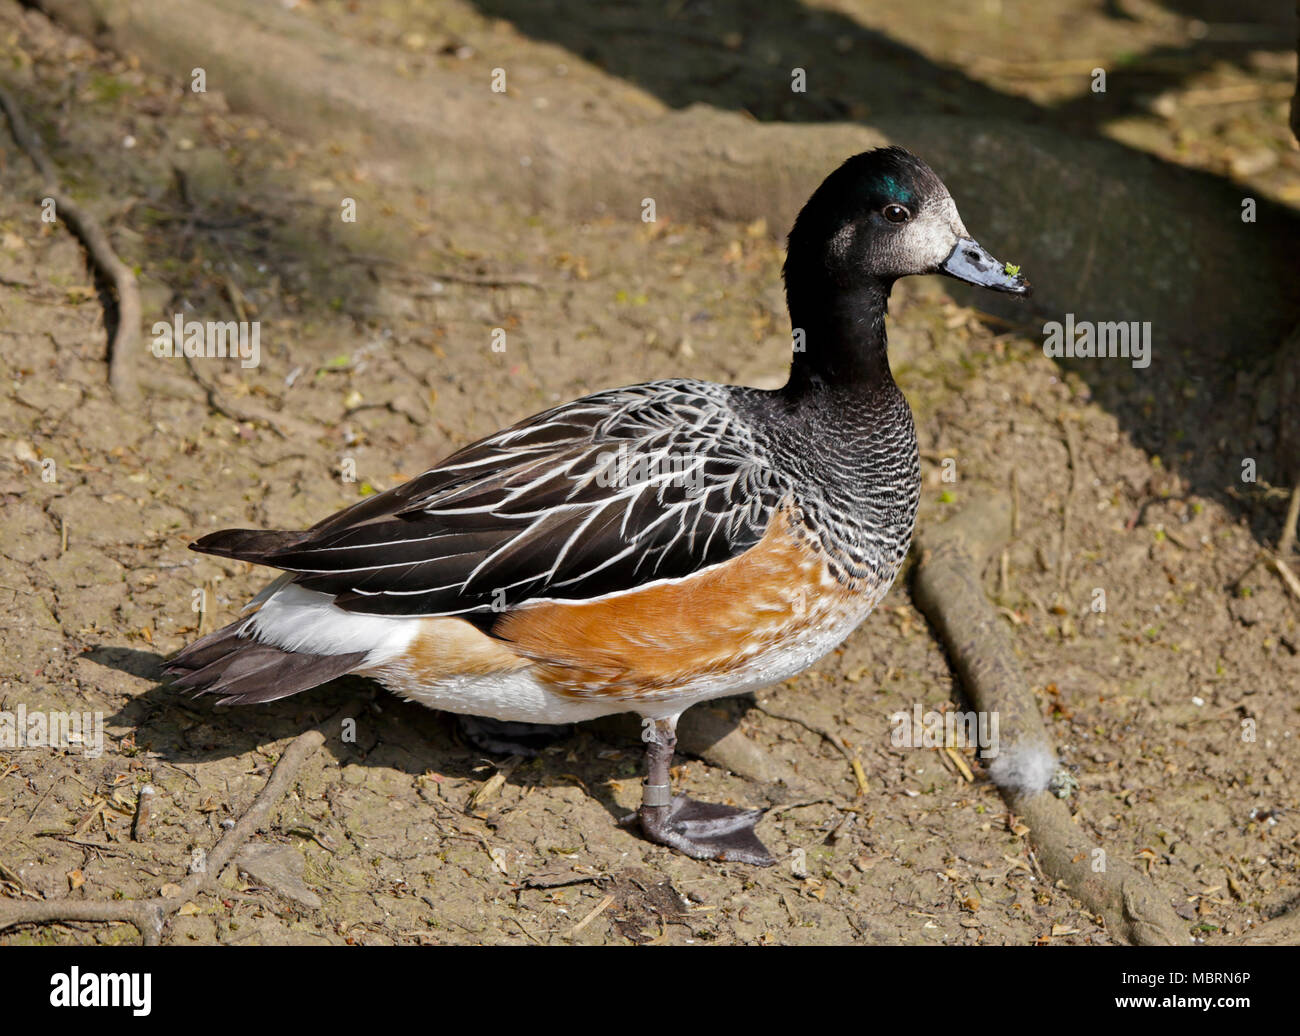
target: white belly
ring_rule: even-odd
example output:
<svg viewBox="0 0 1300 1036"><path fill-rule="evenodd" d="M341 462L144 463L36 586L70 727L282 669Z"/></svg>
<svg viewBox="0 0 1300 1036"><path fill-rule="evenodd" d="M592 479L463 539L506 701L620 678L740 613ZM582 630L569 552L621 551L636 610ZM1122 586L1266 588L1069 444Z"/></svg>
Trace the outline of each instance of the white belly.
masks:
<svg viewBox="0 0 1300 1036"><path fill-rule="evenodd" d="M362 673L373 677L398 696L434 709L495 719L546 724L562 724L581 721L630 710L626 704L607 700L585 700L569 698L556 692L537 679L532 668L486 675L460 675L433 682L418 678L399 663L392 663L374 671Z"/></svg>

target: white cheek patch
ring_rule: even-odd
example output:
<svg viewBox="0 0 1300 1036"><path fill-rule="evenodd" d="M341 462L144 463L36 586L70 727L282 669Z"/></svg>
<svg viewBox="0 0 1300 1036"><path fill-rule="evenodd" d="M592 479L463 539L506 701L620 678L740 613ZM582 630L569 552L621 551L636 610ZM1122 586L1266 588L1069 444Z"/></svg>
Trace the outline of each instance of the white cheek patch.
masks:
<svg viewBox="0 0 1300 1036"><path fill-rule="evenodd" d="M944 196L942 200L936 201L927 206L922 215L914 221L910 228L907 252L918 260L917 273L932 270L944 261L952 251L958 240L968 236L955 204L950 196Z"/></svg>
<svg viewBox="0 0 1300 1036"><path fill-rule="evenodd" d="M939 209L941 217L950 227L955 235L959 238L966 238L970 236L966 229L957 209L955 202L949 195L945 195Z"/></svg>

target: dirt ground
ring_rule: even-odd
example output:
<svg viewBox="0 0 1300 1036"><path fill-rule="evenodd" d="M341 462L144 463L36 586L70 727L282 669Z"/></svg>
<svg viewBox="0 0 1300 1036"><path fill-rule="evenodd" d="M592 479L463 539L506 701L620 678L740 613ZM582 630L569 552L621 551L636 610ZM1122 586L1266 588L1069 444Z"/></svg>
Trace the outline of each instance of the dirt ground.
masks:
<svg viewBox="0 0 1300 1036"><path fill-rule="evenodd" d="M110 227L117 251L140 272L146 327L177 312L262 321L260 366L150 360L139 407L118 407L105 387L105 300L74 237L39 220L32 166L0 133L0 710L101 710L106 721L104 752L0 749L0 892L11 898L144 898L174 885L247 807L291 737L354 702L357 741L328 740L249 852L168 926L166 943L707 943L1110 944L1103 924L1042 874L1021 826L967 751L973 782L943 752L890 747L891 713L961 706L961 689L903 580L846 645L809 672L758 695L699 707L740 728L783 784L686 756L675 776L703 799L774 806L759 831L781 862L770 870L699 862L646 843L615 822L639 800L636 726L588 724L534 758L503 765L460 740L453 721L349 679L269 706L221 710L158 685L160 659L233 616L267 574L185 549L200 534L230 526L294 528L412 476L457 447L555 402L611 386L678 374L773 387L785 374L789 332L780 285L783 226L570 221L430 195L390 178L368 155L300 139L99 49L10 0L0 0L4 72L74 194ZM1267 343L1230 343L1211 351L1165 342L1153 368L1045 358L1038 327L988 318L932 280L900 283L890 312L892 365L916 412L926 475L920 523L940 521L991 488L1019 487L1020 533L986 576L1077 790L1070 807L1099 844L1150 874L1198 942L1219 943L1299 905L1300 797L1295 778L1300 707L1300 603L1257 558L1278 540L1285 505ZM890 83L914 110L1014 118L1102 136L1233 180L1282 204L1300 205L1300 156L1285 130L1295 27L1260 3L1235 4L1232 25L1216 23L1201 3L862 3L777 4L735 39L688 2L682 29L654 33L637 5L606 5L584 21L565 4L299 3L300 12L349 39L392 48L394 61L443 63L482 77L506 53L526 82L564 78L548 103L621 107L708 103L774 119L809 119L759 80L774 41L810 33L828 54L861 53L864 76L819 85L817 120L862 120L891 104ZM1137 70L1132 102L1100 119L1078 68L1099 56ZM59 923L0 931L2 943L136 942L129 924ZM142 786L157 789L151 837L129 837ZM818 730L834 733L863 761L865 793L842 753ZM340 197L354 197L363 219L341 222Z"/></svg>

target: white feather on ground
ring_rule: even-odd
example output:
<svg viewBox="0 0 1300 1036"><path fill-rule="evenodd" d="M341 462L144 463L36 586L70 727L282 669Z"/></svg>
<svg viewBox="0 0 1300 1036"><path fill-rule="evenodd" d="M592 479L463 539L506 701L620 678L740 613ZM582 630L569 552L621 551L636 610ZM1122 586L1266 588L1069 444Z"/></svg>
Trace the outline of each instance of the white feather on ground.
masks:
<svg viewBox="0 0 1300 1036"><path fill-rule="evenodd" d="M1051 749L1041 744L1026 744L1001 748L996 758L988 764L987 771L992 780L1001 788L1024 794L1032 794L1046 790L1059 765Z"/></svg>

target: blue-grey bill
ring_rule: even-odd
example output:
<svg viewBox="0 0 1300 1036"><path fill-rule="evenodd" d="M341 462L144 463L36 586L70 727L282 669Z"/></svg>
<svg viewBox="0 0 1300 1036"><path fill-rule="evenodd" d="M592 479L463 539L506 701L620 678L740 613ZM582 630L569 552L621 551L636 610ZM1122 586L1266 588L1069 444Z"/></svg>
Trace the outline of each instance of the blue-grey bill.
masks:
<svg viewBox="0 0 1300 1036"><path fill-rule="evenodd" d="M1028 296L1032 290L1030 283L1018 272L1014 274L1008 273L1005 264L996 259L974 240L962 238L956 245L945 261L940 266L940 271L961 281L1003 292Z"/></svg>

